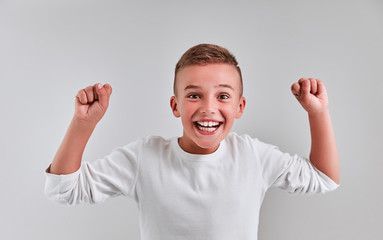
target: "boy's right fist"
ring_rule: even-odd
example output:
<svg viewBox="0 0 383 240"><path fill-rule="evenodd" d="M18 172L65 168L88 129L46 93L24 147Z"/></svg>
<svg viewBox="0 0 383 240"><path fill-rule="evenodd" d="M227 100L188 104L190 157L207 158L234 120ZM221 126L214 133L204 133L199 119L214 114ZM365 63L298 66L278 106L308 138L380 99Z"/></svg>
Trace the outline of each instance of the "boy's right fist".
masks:
<svg viewBox="0 0 383 240"><path fill-rule="evenodd" d="M99 83L92 86L89 86L79 91L76 96L75 105L75 118L82 121L87 122L85 123L96 125L101 119L105 113L108 107L109 103L109 99L112 92L112 87L108 84L103 85Z"/></svg>

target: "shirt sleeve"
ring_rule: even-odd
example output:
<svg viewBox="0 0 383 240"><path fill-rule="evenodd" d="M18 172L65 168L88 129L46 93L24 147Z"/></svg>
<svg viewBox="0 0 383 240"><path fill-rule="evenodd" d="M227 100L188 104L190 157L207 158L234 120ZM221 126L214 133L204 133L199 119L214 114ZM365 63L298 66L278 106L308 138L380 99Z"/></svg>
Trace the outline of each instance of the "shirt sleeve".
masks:
<svg viewBox="0 0 383 240"><path fill-rule="evenodd" d="M75 173L64 175L57 175L49 173L49 168L47 169L46 174L45 194L50 199L65 204L71 205L81 203L91 203L91 204L104 202L106 198L123 195L135 198L135 183L137 178L139 165L140 143L138 141L127 145L114 149L110 154L103 158L92 161L86 161L82 162L81 167Z"/></svg>
<svg viewBox="0 0 383 240"><path fill-rule="evenodd" d="M267 188L272 187L277 187L293 194L306 194L323 193L334 190L339 187L332 179L317 169L315 167L308 159L297 155L291 155L287 153L284 153L278 149L278 147L261 142L257 140L255 143L259 151L259 155L262 167L262 174Z"/></svg>

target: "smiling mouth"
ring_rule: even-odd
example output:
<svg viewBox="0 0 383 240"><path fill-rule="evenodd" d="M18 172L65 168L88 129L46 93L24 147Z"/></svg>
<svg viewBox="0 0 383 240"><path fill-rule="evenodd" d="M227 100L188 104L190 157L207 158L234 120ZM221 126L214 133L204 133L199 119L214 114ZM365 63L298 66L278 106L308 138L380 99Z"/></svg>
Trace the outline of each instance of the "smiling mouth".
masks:
<svg viewBox="0 0 383 240"><path fill-rule="evenodd" d="M198 122L194 122L194 123L200 131L206 132L210 132L211 133L217 130L219 127L223 122L207 121L196 121Z"/></svg>

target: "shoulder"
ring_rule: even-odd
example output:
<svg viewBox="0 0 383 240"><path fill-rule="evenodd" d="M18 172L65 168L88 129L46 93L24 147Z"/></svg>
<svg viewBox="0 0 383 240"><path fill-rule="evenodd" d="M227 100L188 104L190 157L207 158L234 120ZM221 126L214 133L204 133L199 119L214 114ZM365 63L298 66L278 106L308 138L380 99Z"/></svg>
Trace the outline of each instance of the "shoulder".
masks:
<svg viewBox="0 0 383 240"><path fill-rule="evenodd" d="M228 135L225 139L226 142L231 145L235 145L248 144L252 144L258 142L258 139L256 138L251 137L250 135L244 134L238 134L234 132L232 132L228 134Z"/></svg>
<svg viewBox="0 0 383 240"><path fill-rule="evenodd" d="M127 145L137 144L148 145L165 144L172 141L173 139L174 138L170 138L168 139L160 136L150 135L149 136L141 137L137 139L136 140L129 143Z"/></svg>
<svg viewBox="0 0 383 240"><path fill-rule="evenodd" d="M242 135L232 132L228 134L229 135L225 138L225 142L228 147L233 150L236 150L240 152L255 150L257 148L255 147L258 140L246 134L240 134Z"/></svg>
<svg viewBox="0 0 383 240"><path fill-rule="evenodd" d="M167 139L160 136L156 136L150 135L151 136L142 137L126 145L125 147L131 148L132 147L144 149L154 149L163 148L169 145L174 139L175 138L171 138Z"/></svg>
<svg viewBox="0 0 383 240"><path fill-rule="evenodd" d="M151 135L152 136L148 136L144 138L143 139L144 143L149 145L153 145L157 146L160 145L162 146L170 144L175 138L176 137L169 138L165 138L161 136L157 136Z"/></svg>
<svg viewBox="0 0 383 240"><path fill-rule="evenodd" d="M163 153L171 144L171 139L166 139L162 137L158 136L145 136L147 137L142 137L128 143L122 146L117 147L113 149L110 155L114 158L118 157L127 158L139 158L142 156L150 154L155 154L154 155Z"/></svg>
<svg viewBox="0 0 383 240"><path fill-rule="evenodd" d="M254 151L259 151L265 148L274 147L273 145L261 141L257 138L255 138L247 134L239 134L232 132L228 134L228 135L225 139L228 145L233 147L243 149L243 148L250 149Z"/></svg>

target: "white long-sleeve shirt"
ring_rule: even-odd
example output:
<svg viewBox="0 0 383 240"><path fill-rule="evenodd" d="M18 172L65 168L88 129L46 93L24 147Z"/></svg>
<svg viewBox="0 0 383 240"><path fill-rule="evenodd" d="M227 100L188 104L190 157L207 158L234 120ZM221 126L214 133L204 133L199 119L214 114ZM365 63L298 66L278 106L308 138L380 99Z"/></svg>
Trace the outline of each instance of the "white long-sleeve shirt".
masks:
<svg viewBox="0 0 383 240"><path fill-rule="evenodd" d="M177 138L165 139L158 137L147 137L113 150L111 154L101 159L89 162L83 162L80 169L73 174L63 175L46 174L46 194L49 198L66 204L87 203L99 203L110 197L124 195L134 199L139 209L141 240L180 240L184 239L229 240L237 239L246 240L255 240L257 237L260 207L266 192L272 186L279 187L291 193L322 193L336 189L338 185L328 177L315 168L307 159L283 153L276 147L244 135L240 136L231 132L213 154L197 155L184 152L178 144Z"/></svg>

